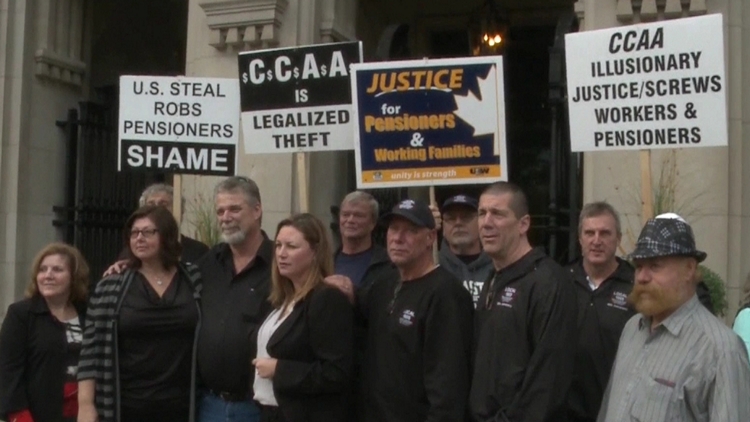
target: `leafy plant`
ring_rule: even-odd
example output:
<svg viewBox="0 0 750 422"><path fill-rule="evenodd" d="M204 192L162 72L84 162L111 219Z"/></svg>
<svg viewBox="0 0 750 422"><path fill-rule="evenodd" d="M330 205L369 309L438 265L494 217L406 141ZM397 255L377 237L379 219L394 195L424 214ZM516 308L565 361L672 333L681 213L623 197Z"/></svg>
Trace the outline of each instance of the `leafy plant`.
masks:
<svg viewBox="0 0 750 422"><path fill-rule="evenodd" d="M194 229L194 237L198 240L206 244L211 247L220 242L220 237L221 233L214 209L214 202L212 198L207 198L201 193L197 193L187 204L188 217L186 221L192 225Z"/></svg>
<svg viewBox="0 0 750 422"><path fill-rule="evenodd" d="M652 185L653 203L653 214L658 215L670 212L676 213L684 217L690 216L693 221L697 220L698 212L694 205L702 203L700 199L703 193L690 193L682 183L683 179L680 174L677 161L677 150L672 149L665 153L662 160L658 180ZM701 275L709 290L715 311L718 316L724 316L728 307L725 283L718 274L704 265L700 265ZM635 244L635 235L627 228L626 235L630 237L633 244ZM640 205L640 196L637 201Z"/></svg>
<svg viewBox="0 0 750 422"><path fill-rule="evenodd" d="M725 316L728 306L725 284L719 275L704 265L699 265L700 273L701 271L702 280L707 286L709 290L715 314L721 317Z"/></svg>

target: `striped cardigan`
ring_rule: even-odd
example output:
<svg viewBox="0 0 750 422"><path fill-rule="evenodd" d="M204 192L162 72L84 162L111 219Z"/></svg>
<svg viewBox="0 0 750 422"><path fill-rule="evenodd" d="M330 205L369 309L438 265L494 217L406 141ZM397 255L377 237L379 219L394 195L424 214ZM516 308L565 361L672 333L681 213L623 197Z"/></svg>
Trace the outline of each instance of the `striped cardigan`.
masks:
<svg viewBox="0 0 750 422"><path fill-rule="evenodd" d="M136 270L128 269L122 273L109 276L98 282L94 291L90 297L84 331L77 376L79 381L95 379L95 404L100 422L120 422L119 395L119 366L117 336L117 323L122 302L129 287L136 275ZM190 422L195 421L195 400L197 340L200 327L200 294L202 287L201 274L196 265L180 263L178 269L189 281L193 288L194 296L199 312L199 320L194 338L192 358L191 383Z"/></svg>

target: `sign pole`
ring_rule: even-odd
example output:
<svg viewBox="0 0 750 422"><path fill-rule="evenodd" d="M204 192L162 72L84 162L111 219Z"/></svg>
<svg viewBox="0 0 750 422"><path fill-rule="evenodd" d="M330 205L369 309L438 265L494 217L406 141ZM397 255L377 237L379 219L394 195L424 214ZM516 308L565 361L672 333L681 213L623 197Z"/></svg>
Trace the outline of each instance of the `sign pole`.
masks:
<svg viewBox="0 0 750 422"><path fill-rule="evenodd" d="M431 206L433 206L437 207L436 195L435 194L435 187L430 185L429 190L429 201ZM437 238L436 236L436 240L433 244L433 258L435 263L439 263L439 254Z"/></svg>
<svg viewBox="0 0 750 422"><path fill-rule="evenodd" d="M295 153L296 159L296 171L298 189L299 211L301 213L308 212L309 207L308 186L306 153L299 152Z"/></svg>
<svg viewBox="0 0 750 422"><path fill-rule="evenodd" d="M651 156L651 150L640 150L640 157L641 179L641 192L642 212L641 210L642 223L645 224L648 219L652 218L654 213L653 204L652 179Z"/></svg>
<svg viewBox="0 0 750 422"><path fill-rule="evenodd" d="M182 177L179 173L173 176L173 213L179 230L181 223L181 218L183 213L182 206Z"/></svg>

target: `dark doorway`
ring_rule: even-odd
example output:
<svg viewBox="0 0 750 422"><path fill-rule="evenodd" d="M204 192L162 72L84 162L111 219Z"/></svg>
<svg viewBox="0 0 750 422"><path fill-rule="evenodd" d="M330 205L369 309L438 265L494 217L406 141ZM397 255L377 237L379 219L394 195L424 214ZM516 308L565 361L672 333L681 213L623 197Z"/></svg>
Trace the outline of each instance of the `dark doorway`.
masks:
<svg viewBox="0 0 750 422"><path fill-rule="evenodd" d="M80 249L91 266L92 282L97 282L102 273L118 256L123 247L123 227L127 218L137 207L140 193L148 185L155 182L170 182L171 175L158 172L129 173L117 172L118 118L118 88L120 75L183 75L185 70L188 0L134 0L128 1L100 0L93 3L93 15L89 23L92 27L91 32L90 101L82 102L78 108L70 110L68 116L57 124L66 131L68 173L66 184L66 202L54 208L58 216L54 224L64 229L64 239Z"/></svg>

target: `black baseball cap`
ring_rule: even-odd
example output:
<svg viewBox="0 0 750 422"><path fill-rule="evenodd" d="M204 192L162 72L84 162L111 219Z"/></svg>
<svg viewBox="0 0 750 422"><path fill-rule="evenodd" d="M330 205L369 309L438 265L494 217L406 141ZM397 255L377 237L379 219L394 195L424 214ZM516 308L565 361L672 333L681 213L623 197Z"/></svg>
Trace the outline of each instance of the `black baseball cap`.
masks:
<svg viewBox="0 0 750 422"><path fill-rule="evenodd" d="M436 226L432 212L429 207L425 202L418 200L406 199L397 204L391 211L382 217L382 220L387 223L395 216L399 216L404 218L416 225L420 227L424 227L430 229L434 229Z"/></svg>
<svg viewBox="0 0 750 422"><path fill-rule="evenodd" d="M451 206L462 206L470 208L474 210L478 210L478 203L476 199L472 197L465 195L455 195L455 196L448 198L443 204L440 211L444 213L447 208Z"/></svg>

